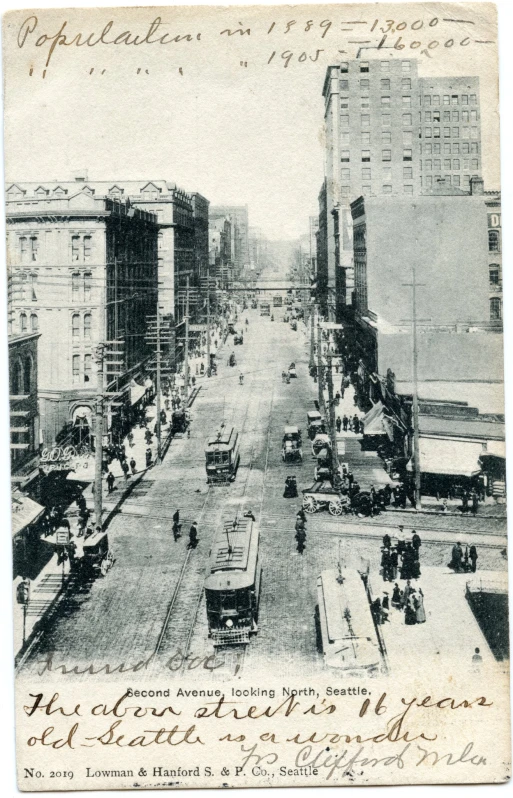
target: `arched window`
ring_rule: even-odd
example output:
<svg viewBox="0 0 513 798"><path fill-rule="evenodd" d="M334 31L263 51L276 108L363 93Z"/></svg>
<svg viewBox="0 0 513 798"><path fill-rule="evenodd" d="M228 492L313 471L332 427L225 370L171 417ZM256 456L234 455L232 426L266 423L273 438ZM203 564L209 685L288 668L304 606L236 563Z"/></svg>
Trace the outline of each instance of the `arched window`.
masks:
<svg viewBox="0 0 513 798"><path fill-rule="evenodd" d="M92 315L90 313L86 313L84 316L84 338L88 340L91 338Z"/></svg>
<svg viewBox="0 0 513 798"><path fill-rule="evenodd" d="M489 248L489 252L500 252L499 245L499 235L498 231L494 230L488 230Z"/></svg>
<svg viewBox="0 0 513 798"><path fill-rule="evenodd" d="M24 364L23 390L23 394L30 394L31 390L32 380L32 374L33 362L31 356L26 356Z"/></svg>
<svg viewBox="0 0 513 798"><path fill-rule="evenodd" d="M38 322L38 318L37 314L33 313L32 313L30 317L30 328L32 332L37 332L39 328Z"/></svg>
<svg viewBox="0 0 513 798"><path fill-rule="evenodd" d="M74 338L78 338L80 334L80 316L77 312L77 314L73 314L72 319L72 337Z"/></svg>
<svg viewBox="0 0 513 798"><path fill-rule="evenodd" d="M79 302L80 288L80 272L76 272L72 274L72 302Z"/></svg>
<svg viewBox="0 0 513 798"><path fill-rule="evenodd" d="M12 378L11 391L11 395L21 395L23 392L23 367L22 363L20 359L18 359L14 366Z"/></svg>
<svg viewBox="0 0 513 798"><path fill-rule="evenodd" d="M500 320L502 317L502 307L501 298L495 297L490 299L490 320Z"/></svg>
<svg viewBox="0 0 513 798"><path fill-rule="evenodd" d="M22 332L26 332L27 330L27 314L25 313L21 313L20 316L20 331Z"/></svg>

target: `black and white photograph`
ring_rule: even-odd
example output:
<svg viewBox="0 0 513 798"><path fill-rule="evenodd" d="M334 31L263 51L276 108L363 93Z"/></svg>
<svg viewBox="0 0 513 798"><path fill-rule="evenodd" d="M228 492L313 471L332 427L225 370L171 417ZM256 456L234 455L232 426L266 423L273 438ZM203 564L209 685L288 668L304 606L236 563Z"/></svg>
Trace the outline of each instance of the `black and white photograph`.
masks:
<svg viewBox="0 0 513 798"><path fill-rule="evenodd" d="M27 791L503 782L510 777L508 565L497 8L489 3L360 4L295 6L80 8L11 11L3 20L5 184L13 589L18 788Z"/></svg>

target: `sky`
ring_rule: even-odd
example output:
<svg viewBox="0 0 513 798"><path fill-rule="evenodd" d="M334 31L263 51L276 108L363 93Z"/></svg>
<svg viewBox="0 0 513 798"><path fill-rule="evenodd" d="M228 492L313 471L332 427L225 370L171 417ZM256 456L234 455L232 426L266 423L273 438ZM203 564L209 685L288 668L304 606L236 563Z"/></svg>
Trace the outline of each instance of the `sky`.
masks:
<svg viewBox="0 0 513 798"><path fill-rule="evenodd" d="M37 34L55 35L65 18L70 37L78 31L99 33L107 20L114 19L116 33L128 28L144 33L158 12L172 33L201 33L201 41L181 42L167 49L161 46L140 48L95 48L57 47L43 80L42 75L50 44L34 47L36 35L28 36L23 48L16 47L16 37L28 11L8 17L5 35L8 50L5 67L6 91L6 179L16 180L70 179L74 171L87 168L90 179L167 179L190 191L200 191L213 204L248 204L250 223L271 239L295 238L308 231L308 216L318 214L317 200L324 169L322 88L327 65L349 57L338 53L340 46L348 47L335 28L342 16L369 21L367 6L320 6L279 10L247 8L238 16L228 9L151 10L68 12L39 12ZM480 75L482 102L483 168L486 188L499 188L496 45L436 49L419 59L419 75ZM493 24L480 13L484 6L473 5L474 29L485 39L493 39ZM422 14L426 25L433 16L427 3L406 12L403 4L401 15L410 22ZM240 26L251 29L251 35L219 36L223 28ZM323 39L319 23L325 15L335 20ZM438 25L436 35L442 43L449 40L449 28ZM468 24L452 34L458 43L471 30ZM398 19L397 9L389 5L381 17ZM283 32L291 17L298 19L287 37ZM307 19L314 19L313 36L304 30ZM295 53L286 68L281 52ZM401 50L388 50L387 57L405 57ZM271 35L267 33L271 21L279 20ZM313 55L321 46L324 50L313 63ZM298 62L302 52L308 53L306 61Z"/></svg>

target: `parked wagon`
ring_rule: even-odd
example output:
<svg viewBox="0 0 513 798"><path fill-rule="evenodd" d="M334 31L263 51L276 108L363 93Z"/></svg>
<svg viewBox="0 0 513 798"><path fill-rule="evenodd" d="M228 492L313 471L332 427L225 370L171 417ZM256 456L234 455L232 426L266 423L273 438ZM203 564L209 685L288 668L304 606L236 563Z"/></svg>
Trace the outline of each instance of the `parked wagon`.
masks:
<svg viewBox="0 0 513 798"><path fill-rule="evenodd" d="M311 488L303 489L303 497L302 506L306 513L313 514L319 510L327 508L330 514L334 516L338 516L351 511L351 507L349 497L341 494L339 490L335 489L330 481L315 481Z"/></svg>

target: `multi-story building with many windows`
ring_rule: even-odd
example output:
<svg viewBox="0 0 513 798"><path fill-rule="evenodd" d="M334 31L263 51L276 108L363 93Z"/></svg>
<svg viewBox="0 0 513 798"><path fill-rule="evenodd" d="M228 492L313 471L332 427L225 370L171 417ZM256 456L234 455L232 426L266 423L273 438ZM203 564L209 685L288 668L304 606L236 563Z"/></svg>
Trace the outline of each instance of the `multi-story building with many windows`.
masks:
<svg viewBox="0 0 513 798"><path fill-rule="evenodd" d="M478 77L419 78L418 114L420 150L420 181L421 189L430 189L443 179L445 184L469 191L471 177L481 177L481 148L479 82Z"/></svg>
<svg viewBox="0 0 513 798"><path fill-rule="evenodd" d="M29 332L40 332L38 352L38 381L40 424L43 445L52 445L64 433L72 436L75 425L88 437L97 389L95 349L103 340L119 341L119 366L105 366L117 376L107 373L106 388L120 396L108 412L110 425L124 403L130 404L130 381L140 375L151 352L145 340L147 318L156 313L158 284L158 228L156 215L133 207L127 198L100 195L88 184L74 184L71 191L56 183L30 188L23 182L8 185L6 194L7 248L9 275L9 331L11 335L24 335Z"/></svg>
<svg viewBox="0 0 513 798"><path fill-rule="evenodd" d="M325 101L327 249L328 266L326 303L331 317L342 317L352 307L354 288L352 225L350 203L360 196L414 196L431 190L439 181L469 191L470 178L481 176L479 105L479 81L476 77L440 78L419 78L417 60L380 57L367 61L359 59L328 67L323 92Z"/></svg>

